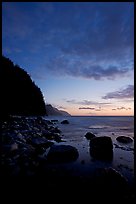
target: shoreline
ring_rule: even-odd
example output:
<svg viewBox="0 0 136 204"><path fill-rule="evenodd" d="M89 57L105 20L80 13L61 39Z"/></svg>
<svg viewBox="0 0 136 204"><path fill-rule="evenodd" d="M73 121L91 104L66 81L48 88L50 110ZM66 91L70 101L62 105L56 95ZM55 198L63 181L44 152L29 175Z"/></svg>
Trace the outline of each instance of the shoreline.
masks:
<svg viewBox="0 0 136 204"><path fill-rule="evenodd" d="M56 122L51 122L53 121L43 119L43 117L38 117L32 118L23 116L19 118L17 117L11 118L9 122L4 122L2 128L2 176L9 179L16 178L26 178L31 180L40 178L44 180L49 189L53 187L71 186L71 188L75 189L82 189L83 192L90 192L89 186L91 185L91 191L95 192L96 191L101 191L103 187L108 191L106 184L104 184L102 179L106 174L107 168L102 172L104 170L98 168L98 171L92 174L84 176L85 174L81 175L74 166L75 162L73 161L69 162L65 165L62 163L55 163L49 162L47 158L48 152L52 145L57 144L58 146L62 144L67 144L64 137L62 135L61 129L55 127ZM133 185L128 192L128 197L133 198ZM127 195L123 194L116 196L122 198ZM80 166L84 166L84 162L82 159ZM99 185L102 187L98 190ZM101 183L98 178L100 177Z"/></svg>

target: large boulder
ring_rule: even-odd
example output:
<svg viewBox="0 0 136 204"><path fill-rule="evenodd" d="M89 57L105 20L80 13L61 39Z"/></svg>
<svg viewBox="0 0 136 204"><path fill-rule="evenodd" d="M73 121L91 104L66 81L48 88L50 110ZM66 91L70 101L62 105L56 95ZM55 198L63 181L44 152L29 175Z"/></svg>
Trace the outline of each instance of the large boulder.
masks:
<svg viewBox="0 0 136 204"><path fill-rule="evenodd" d="M133 139L129 137L125 136L120 136L116 138L117 141L123 143L129 143L133 142Z"/></svg>
<svg viewBox="0 0 136 204"><path fill-rule="evenodd" d="M95 175L95 182L97 191L104 193L103 197L104 196L109 196L113 195L113 191L115 195L113 196L121 197L125 195L128 191L128 186L129 188L128 182L124 176L120 173L114 169L110 167L111 168L101 168L96 170Z"/></svg>
<svg viewBox="0 0 136 204"><path fill-rule="evenodd" d="M90 155L96 159L101 160L112 160L113 156L113 144L111 138L107 136L103 136L101 137L95 137L90 140Z"/></svg>
<svg viewBox="0 0 136 204"><path fill-rule="evenodd" d="M39 138L41 137L37 138L33 138L31 142L33 146L38 147L43 147L47 148L51 146L53 143L54 142L51 142L44 138Z"/></svg>
<svg viewBox="0 0 136 204"><path fill-rule="evenodd" d="M75 161L77 159L79 155L77 149L75 147L68 145L53 145L50 149L47 156L48 161L55 162L68 162Z"/></svg>

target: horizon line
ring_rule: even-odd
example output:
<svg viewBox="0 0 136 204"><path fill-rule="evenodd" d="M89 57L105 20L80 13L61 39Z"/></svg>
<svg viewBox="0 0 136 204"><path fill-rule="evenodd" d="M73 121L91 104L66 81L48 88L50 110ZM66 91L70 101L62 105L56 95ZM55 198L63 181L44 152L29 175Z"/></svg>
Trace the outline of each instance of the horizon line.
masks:
<svg viewBox="0 0 136 204"><path fill-rule="evenodd" d="M73 116L79 117L77 116L82 117L80 116L87 117L134 117L134 115L70 115Z"/></svg>

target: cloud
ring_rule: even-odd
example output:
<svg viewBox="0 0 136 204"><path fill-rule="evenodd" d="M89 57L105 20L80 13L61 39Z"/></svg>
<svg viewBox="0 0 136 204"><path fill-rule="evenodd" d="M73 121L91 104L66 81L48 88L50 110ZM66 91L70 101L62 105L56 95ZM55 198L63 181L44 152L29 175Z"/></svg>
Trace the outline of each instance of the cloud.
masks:
<svg viewBox="0 0 136 204"><path fill-rule="evenodd" d="M87 110L100 111L102 110L101 107L97 108L87 107L79 107L79 110Z"/></svg>
<svg viewBox="0 0 136 204"><path fill-rule="evenodd" d="M111 109L114 111L115 110L131 110L131 108L129 106L128 108L124 107L119 107Z"/></svg>
<svg viewBox="0 0 136 204"><path fill-rule="evenodd" d="M65 99L66 102L72 104L85 105L109 105L112 103L108 102L99 102L88 100L78 101L74 99L68 100ZM87 106L87 108L88 108L88 107Z"/></svg>
<svg viewBox="0 0 136 204"><path fill-rule="evenodd" d="M120 110L127 109L124 107L119 107L116 109Z"/></svg>
<svg viewBox="0 0 136 204"><path fill-rule="evenodd" d="M48 71L55 74L55 76L68 75L66 76L80 77L97 80L106 79L114 80L117 77L126 76L133 69L134 63L134 18L133 3L131 2L87 2L43 2L45 3L39 2L3 2L3 16L2 20L3 26L2 32L3 40L3 52L6 52L6 46L12 47L16 46L19 50L20 48L26 56L31 54L32 59L36 58L38 60L40 54L41 63L45 73Z"/></svg>
<svg viewBox="0 0 136 204"><path fill-rule="evenodd" d="M54 107L57 107L59 109L67 109L63 106L57 105Z"/></svg>
<svg viewBox="0 0 136 204"><path fill-rule="evenodd" d="M46 65L50 72L55 73L57 74L55 75L66 75L76 77L80 77L88 79L92 79L99 80L107 78L108 79L113 80L118 77L126 76L133 70L125 67L113 66L110 65L106 67L102 66L97 62L96 64L92 63L90 60L82 59L83 58L79 59L75 58L72 56L67 57L63 55L51 60L50 60L49 64Z"/></svg>
<svg viewBox="0 0 136 204"><path fill-rule="evenodd" d="M134 96L134 85L128 85L126 88L122 89L118 90L120 91L110 92L106 94L106 95L101 98L106 99L120 99L133 98Z"/></svg>
<svg viewBox="0 0 136 204"><path fill-rule="evenodd" d="M68 103L76 104L76 100L74 99L69 100L63 99Z"/></svg>
<svg viewBox="0 0 136 204"><path fill-rule="evenodd" d="M98 80L106 78L110 79L114 79L117 77L126 76L133 67L133 52L134 48L133 41L134 36L133 27L133 4L125 4L107 3L105 4L101 3L97 3L97 6L94 2L94 4L87 4L89 5L82 4L83 6L82 11L78 4L74 6L76 7L72 7L71 13L75 11L75 15L71 15L67 20L66 32L60 25L56 33L54 30L55 37L52 38L54 44L56 48L58 48L62 55L58 55L48 63L46 65L48 69L55 73L58 73L58 75L67 75L77 77L81 77L85 78ZM63 32L63 38L58 38ZM80 20L81 23L77 23L77 19Z"/></svg>
<svg viewBox="0 0 136 204"><path fill-rule="evenodd" d="M79 110L85 109L86 110L90 109L91 110L95 110L95 108L87 107L79 107Z"/></svg>

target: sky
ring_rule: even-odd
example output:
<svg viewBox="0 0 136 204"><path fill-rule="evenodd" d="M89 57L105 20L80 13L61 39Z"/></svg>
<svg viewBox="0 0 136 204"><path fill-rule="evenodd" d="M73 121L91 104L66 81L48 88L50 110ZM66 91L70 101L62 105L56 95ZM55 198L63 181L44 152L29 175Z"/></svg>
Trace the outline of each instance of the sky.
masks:
<svg viewBox="0 0 136 204"><path fill-rule="evenodd" d="M134 115L134 2L2 2L2 54L11 59L14 63L18 65L29 73L31 77L42 91L46 104L51 104L57 108L68 112L72 115L100 116L114 115L121 116Z"/></svg>

